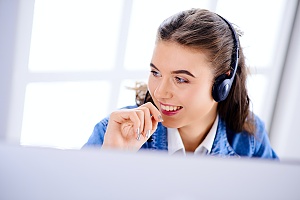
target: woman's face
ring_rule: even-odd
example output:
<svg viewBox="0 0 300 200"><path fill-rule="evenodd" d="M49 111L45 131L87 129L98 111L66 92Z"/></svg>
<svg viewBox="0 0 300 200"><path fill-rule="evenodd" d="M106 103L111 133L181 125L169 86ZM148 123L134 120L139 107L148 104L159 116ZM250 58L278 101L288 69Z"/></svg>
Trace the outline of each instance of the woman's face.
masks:
<svg viewBox="0 0 300 200"><path fill-rule="evenodd" d="M164 120L163 124L167 127L174 128L180 128L195 124L202 124L206 121L210 121L215 119L217 112L217 102L214 101L212 97L212 91L213 75L209 63L205 54L182 46L174 42L160 41L156 44L150 66L151 72L148 81L148 89L156 105L160 111Z"/></svg>

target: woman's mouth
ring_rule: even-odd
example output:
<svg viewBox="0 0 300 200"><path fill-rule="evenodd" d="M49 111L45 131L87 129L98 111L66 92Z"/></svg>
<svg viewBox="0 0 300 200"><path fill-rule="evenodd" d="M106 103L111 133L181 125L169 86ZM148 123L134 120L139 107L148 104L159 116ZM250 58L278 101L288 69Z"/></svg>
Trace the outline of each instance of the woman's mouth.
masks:
<svg viewBox="0 0 300 200"><path fill-rule="evenodd" d="M183 107L182 106L178 106L166 105L161 104L161 112L166 115L170 116L171 115L177 114Z"/></svg>

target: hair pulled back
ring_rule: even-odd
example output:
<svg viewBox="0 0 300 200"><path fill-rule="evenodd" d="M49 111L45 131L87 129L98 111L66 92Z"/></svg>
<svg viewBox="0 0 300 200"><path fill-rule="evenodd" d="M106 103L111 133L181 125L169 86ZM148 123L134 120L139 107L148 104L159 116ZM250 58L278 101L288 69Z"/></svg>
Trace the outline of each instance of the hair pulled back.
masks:
<svg viewBox="0 0 300 200"><path fill-rule="evenodd" d="M156 42L162 41L175 42L186 47L206 53L213 68L212 71L215 78L232 70L230 66L234 47L234 42L232 32L226 22L216 14L210 11L203 9L190 9L176 14L164 20L158 29ZM239 132L244 130L251 134L255 133L255 127L252 114L249 107L250 101L247 91L246 86L247 69L245 63L245 59L242 48L240 46L239 53L238 66L232 86L228 96L225 100L218 103L218 112L220 117L225 121L227 125L232 131Z"/></svg>

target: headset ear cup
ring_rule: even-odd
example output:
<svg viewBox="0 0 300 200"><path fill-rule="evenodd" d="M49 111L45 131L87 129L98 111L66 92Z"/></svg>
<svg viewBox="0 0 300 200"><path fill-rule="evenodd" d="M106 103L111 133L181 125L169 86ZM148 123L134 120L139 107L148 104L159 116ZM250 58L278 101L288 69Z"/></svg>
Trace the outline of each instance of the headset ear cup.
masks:
<svg viewBox="0 0 300 200"><path fill-rule="evenodd" d="M221 75L216 79L212 89L212 94L213 98L216 102L220 102L226 99L229 93L231 86L232 82L231 79L225 79L226 75Z"/></svg>

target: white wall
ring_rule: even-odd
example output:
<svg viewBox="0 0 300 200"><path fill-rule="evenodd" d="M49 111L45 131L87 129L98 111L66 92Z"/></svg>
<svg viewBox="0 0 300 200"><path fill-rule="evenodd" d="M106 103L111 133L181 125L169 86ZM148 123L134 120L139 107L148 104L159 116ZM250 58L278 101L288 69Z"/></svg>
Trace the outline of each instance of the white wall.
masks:
<svg viewBox="0 0 300 200"><path fill-rule="evenodd" d="M3 138L8 142L16 143L20 138L21 133L20 132L22 124L23 110L24 105L16 102L24 101L27 73L27 68L29 53L32 20L33 16L34 0L0 0L0 76L1 80L0 91L1 102L0 105L0 117L1 121L0 132L0 137Z"/></svg>
<svg viewBox="0 0 300 200"><path fill-rule="evenodd" d="M300 32L300 13L299 0L297 12L294 23L294 27L290 42L289 48L287 54L286 61L282 72L282 76L281 83L279 89L278 96L271 128L271 134L270 138L272 142L273 147L280 156L285 159L300 159L300 105L299 107L300 99Z"/></svg>
<svg viewBox="0 0 300 200"><path fill-rule="evenodd" d="M8 119L10 97L13 71L14 71L13 66L15 47L15 41L17 24L18 8L18 1L10 1L0 0L0 60L0 118L0 139L6 139L6 135Z"/></svg>

